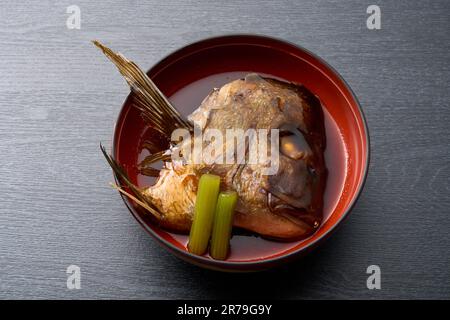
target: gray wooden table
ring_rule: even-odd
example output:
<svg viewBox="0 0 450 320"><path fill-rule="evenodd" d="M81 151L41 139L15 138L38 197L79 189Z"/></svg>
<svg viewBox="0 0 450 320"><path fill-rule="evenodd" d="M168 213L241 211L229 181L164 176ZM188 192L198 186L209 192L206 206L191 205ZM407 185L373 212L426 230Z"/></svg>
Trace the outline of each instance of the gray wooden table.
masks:
<svg viewBox="0 0 450 320"><path fill-rule="evenodd" d="M115 1L105 2L81 0L29 1L2 1L0 5L0 275L0 298L139 298L334 298L450 298L450 201L449 197L450 157L450 92L449 1L271 1ZM146 69L168 53L188 43L215 35L238 32L266 34L286 39L312 50L336 68L353 88L366 114L371 136L372 155L369 175L364 191L351 216L330 241L301 261L268 272L251 274L225 274L204 270L180 261L158 246L133 219L115 191L107 184L113 178L99 150L99 141L109 143L114 122L129 89L113 67L89 42L97 38L125 53ZM69 290L66 286L66 268L72 263L81 267L81 290ZM379 265L382 273L382 290L368 290L366 268L373 264ZM381 30L367 30L366 9L372 3L381 7ZM68 29L66 8L75 3L81 10L81 29Z"/></svg>

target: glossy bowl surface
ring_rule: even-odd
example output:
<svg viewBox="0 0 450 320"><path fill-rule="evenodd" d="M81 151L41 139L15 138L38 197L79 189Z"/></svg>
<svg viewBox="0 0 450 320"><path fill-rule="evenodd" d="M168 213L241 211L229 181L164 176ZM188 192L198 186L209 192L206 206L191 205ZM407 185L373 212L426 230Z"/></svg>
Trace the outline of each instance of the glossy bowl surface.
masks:
<svg viewBox="0 0 450 320"><path fill-rule="evenodd" d="M330 172L326 193L324 213L326 220L314 235L305 240L286 243L280 243L249 236L233 236L231 255L227 261L212 260L209 256L194 256L186 250L187 236L175 234L164 230L155 225L142 210L126 198L123 199L133 215L144 228L165 247L179 257L194 264L214 269L228 271L246 271L266 269L285 262L306 253L328 237L350 212L362 189L367 173L369 161L369 136L362 110L356 98L349 87L338 73L319 57L300 47L284 41L263 36L249 35L231 35L212 38L200 41L179 49L162 60L150 69L148 74L162 91L182 113L186 115L192 112L213 88L252 72L303 84L320 99L324 108L327 136L326 164ZM135 108L130 105L130 95L122 107L116 124L113 141L113 156L125 169L133 182L140 186L148 185L152 182L137 173L136 164L142 159L141 144L146 137L146 127Z"/></svg>

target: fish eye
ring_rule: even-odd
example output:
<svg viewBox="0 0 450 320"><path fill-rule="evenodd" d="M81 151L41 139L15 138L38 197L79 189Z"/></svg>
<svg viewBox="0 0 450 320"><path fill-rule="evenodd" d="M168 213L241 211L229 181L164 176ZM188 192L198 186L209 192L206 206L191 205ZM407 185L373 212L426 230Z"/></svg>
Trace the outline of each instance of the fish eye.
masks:
<svg viewBox="0 0 450 320"><path fill-rule="evenodd" d="M298 129L294 127L290 126L284 126L280 128L280 149L281 153L290 158L294 160L298 160L303 158L310 154L311 150L302 132Z"/></svg>

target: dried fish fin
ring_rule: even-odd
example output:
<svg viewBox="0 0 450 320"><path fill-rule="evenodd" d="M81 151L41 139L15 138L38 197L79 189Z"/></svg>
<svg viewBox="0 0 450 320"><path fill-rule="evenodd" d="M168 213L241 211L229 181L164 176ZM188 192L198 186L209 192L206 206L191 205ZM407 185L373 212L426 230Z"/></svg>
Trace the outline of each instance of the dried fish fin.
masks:
<svg viewBox="0 0 450 320"><path fill-rule="evenodd" d="M113 51L97 41L93 41L94 45L101 49L106 56L114 63L129 85L131 89L136 95L133 101L134 105L140 110L144 119L155 129L165 136L170 138L173 131L178 128L185 128L189 130L193 129L192 124L182 117L180 113L175 109L164 95L147 75L133 62L129 60L121 54Z"/></svg>
<svg viewBox="0 0 450 320"><path fill-rule="evenodd" d="M132 195L124 190L122 187L118 186L115 187L118 191L125 195L136 202L136 203L140 205L149 212L156 218L161 221L164 215L156 209L154 207L152 203L150 203L148 198L143 196L142 192L129 180L128 176L122 168L106 151L104 146L101 143L100 146L101 150L107 161L118 179L119 180L124 182L130 189L135 195Z"/></svg>

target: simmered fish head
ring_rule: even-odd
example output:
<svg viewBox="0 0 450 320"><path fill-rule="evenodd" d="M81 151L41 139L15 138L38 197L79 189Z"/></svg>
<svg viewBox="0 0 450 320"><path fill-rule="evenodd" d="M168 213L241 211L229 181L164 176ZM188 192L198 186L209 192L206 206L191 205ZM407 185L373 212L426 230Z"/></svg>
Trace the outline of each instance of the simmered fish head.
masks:
<svg viewBox="0 0 450 320"><path fill-rule="evenodd" d="M147 75L131 61L94 40L95 45L116 65L134 93L133 102L150 127L167 141L179 128L186 131L182 140L176 140L168 150L161 150L158 144L147 141L148 145L157 148L139 166L141 173L159 177L154 185L141 189L134 185L123 168L102 147L102 151L121 183L117 189L149 212L162 227L182 232L189 232L192 222L199 178L205 173L212 173L220 176L222 180L221 188L236 190L239 197L233 222L234 226L255 232L263 236L283 240L302 239L312 234L322 222L323 198L327 175L324 159L325 142L326 144L323 113L320 101L304 86L250 74L243 79L235 80L211 92L187 120L175 109ZM261 140L270 146L270 162L250 161L255 144L252 140L240 144L234 149L234 139L227 139L227 132L238 129L246 132L253 130L258 133L258 150ZM203 138L209 132L214 132L225 138L213 152L213 157L205 158L203 151L198 161L195 154L186 150L196 150L197 141L204 151L218 141ZM150 166L158 160L166 161L161 171ZM244 161L239 161L239 145L244 149ZM235 151L228 150L236 150L236 161L227 161L227 156L234 155ZM184 156L180 159L173 157L181 152ZM222 158L223 162L208 161ZM259 132L266 132L265 136L259 136ZM200 132L200 138L196 137L196 132ZM193 139L188 138L193 131ZM256 152L260 156L265 152Z"/></svg>
<svg viewBox="0 0 450 320"><path fill-rule="evenodd" d="M149 189L149 194L153 199L157 198L162 210L173 212L174 221L182 216L181 212L174 212L174 204L178 203L181 211L190 212L185 221L192 221L196 190L195 183L203 173L211 173L221 176L223 188L235 190L239 196L234 222L235 226L250 230L267 237L279 239L290 239L303 238L313 233L322 221L323 195L327 173L324 163L325 134L322 109L319 100L303 86L272 79L263 78L256 74L249 74L245 78L231 82L218 89L212 91L188 118L203 134L212 129L220 132L224 138L223 147L215 151L214 157L224 163L206 163L203 158L198 164L191 161L184 164L170 163L170 169L162 170L160 181L165 181ZM268 134L272 128L278 131L278 149L271 151L278 153L278 165L276 170L268 174L268 164L256 163L248 163L248 152L252 147L249 139L245 140L246 157L244 163L226 163L226 153L230 150L238 151L237 141L226 139L229 129L240 129L244 132L252 128L257 132L264 128ZM196 138L179 143L178 149L183 149L183 143L193 147ZM213 142L201 140L204 151ZM270 155L271 142L267 134L267 148ZM186 199L190 199L188 208L185 207ZM186 188L187 182L192 183L191 187ZM234 153L234 161L238 158Z"/></svg>

